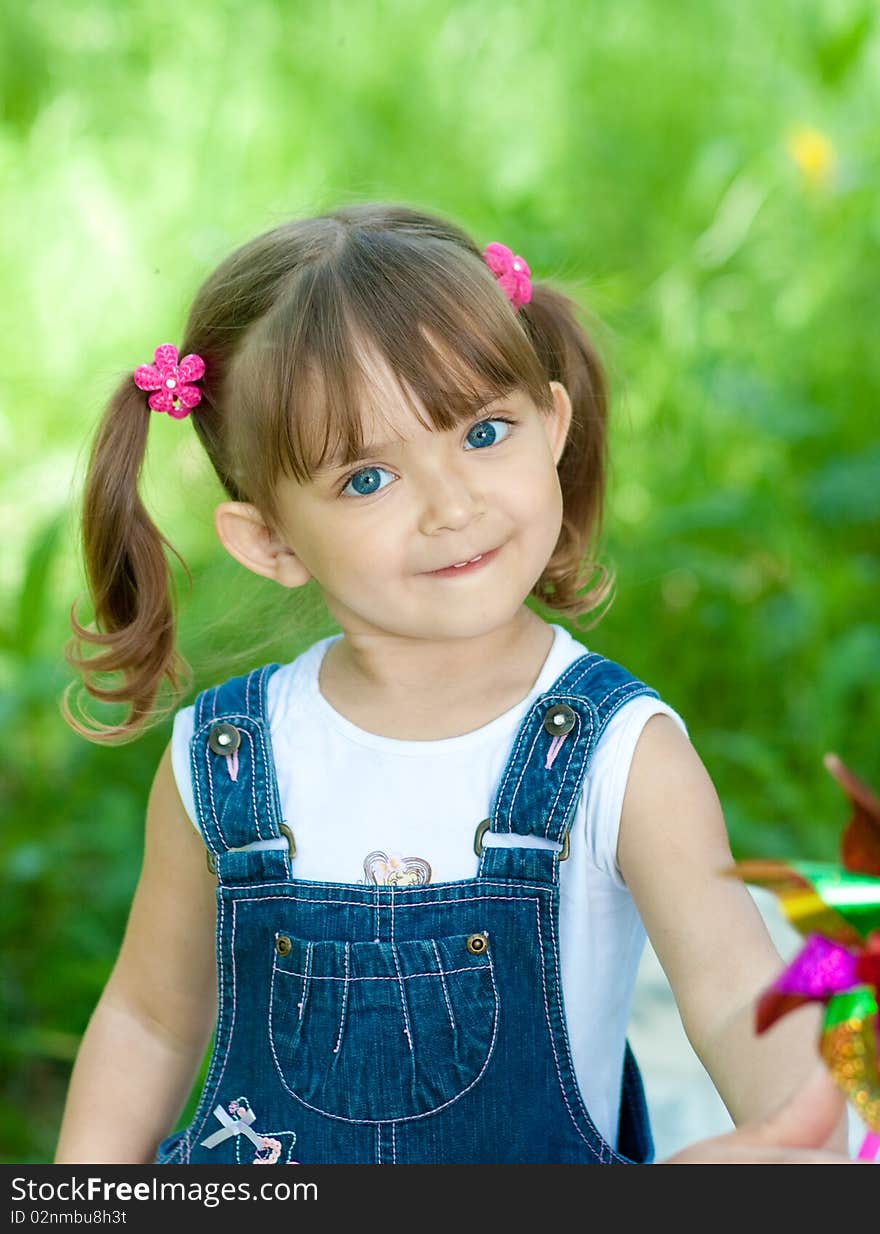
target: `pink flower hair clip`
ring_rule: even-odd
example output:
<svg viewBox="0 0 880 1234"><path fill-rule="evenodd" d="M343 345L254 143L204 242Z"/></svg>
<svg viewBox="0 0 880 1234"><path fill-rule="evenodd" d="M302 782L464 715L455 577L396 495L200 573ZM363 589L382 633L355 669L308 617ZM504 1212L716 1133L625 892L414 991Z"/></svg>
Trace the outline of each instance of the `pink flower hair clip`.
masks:
<svg viewBox="0 0 880 1234"><path fill-rule="evenodd" d="M498 242L491 242L483 251L483 259L495 276L497 281L511 302L514 312L532 299L532 291L529 266L521 256L514 254L510 248Z"/></svg>
<svg viewBox="0 0 880 1234"><path fill-rule="evenodd" d="M199 380L205 373L205 361L197 354L188 354L178 364L178 350L173 344L164 344L155 349L153 365L141 365L135 370L133 379L138 388L145 391L155 391L147 401L153 411L166 412L174 418L183 419L202 399L202 392L190 383Z"/></svg>

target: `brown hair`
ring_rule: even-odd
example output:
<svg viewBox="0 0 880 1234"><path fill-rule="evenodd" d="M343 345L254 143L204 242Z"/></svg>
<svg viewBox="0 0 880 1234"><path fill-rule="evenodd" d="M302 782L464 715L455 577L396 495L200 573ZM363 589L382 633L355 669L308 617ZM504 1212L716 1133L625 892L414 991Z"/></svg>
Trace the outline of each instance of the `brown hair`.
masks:
<svg viewBox="0 0 880 1234"><path fill-rule="evenodd" d="M600 531L606 480L607 383L597 356L566 294L533 280L532 300L515 312L467 233L442 219L399 204L350 204L318 217L280 225L232 252L206 280L191 306L180 354L197 353L206 363L201 400L190 419L230 500L254 504L272 531L278 530L276 483L282 473L305 483L332 452L349 462L362 445L360 407L367 382L357 357L365 346L383 357L392 373L421 399L436 430L452 429L491 399L521 388L545 411L553 405L549 381L564 383L573 404L572 423L558 469L563 497L563 523L556 547L532 595L557 613L573 619L597 609L614 589L614 574L590 559L591 543ZM74 635L64 653L91 696L101 701L130 703L130 714L122 725L80 725L68 708L69 684L61 708L70 727L91 740L108 743L129 740L171 710L188 684L189 666L175 647L173 581L163 545L178 555L151 520L137 492L151 414L145 394L127 373L110 399L93 443L84 490L82 518L83 552L97 631L86 630L70 612ZM124 680L116 689L98 686L96 675L121 672ZM175 697L161 710L156 698L166 677ZM79 640L107 648L89 659L79 653Z"/></svg>

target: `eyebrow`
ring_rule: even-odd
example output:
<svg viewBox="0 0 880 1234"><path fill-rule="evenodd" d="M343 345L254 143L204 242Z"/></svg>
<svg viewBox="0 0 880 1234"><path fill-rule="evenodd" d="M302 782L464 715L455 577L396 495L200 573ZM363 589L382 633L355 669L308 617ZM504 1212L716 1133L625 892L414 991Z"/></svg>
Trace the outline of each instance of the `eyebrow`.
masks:
<svg viewBox="0 0 880 1234"><path fill-rule="evenodd" d="M366 443L351 456L345 457L341 451L337 451L324 460L322 464L316 468L316 474L321 475L338 470L391 450L396 445L400 444L399 438L392 441L377 443Z"/></svg>

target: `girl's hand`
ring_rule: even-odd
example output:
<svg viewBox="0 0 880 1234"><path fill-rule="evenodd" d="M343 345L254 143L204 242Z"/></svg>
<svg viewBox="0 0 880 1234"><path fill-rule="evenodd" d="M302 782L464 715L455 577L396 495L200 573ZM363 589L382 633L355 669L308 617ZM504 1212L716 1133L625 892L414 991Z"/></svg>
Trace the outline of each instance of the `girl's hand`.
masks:
<svg viewBox="0 0 880 1234"><path fill-rule="evenodd" d="M842 1153L827 1150L823 1147L842 1117L845 1109L845 1099L822 1064L810 1077L778 1110L764 1118L741 1125L732 1132L691 1145L659 1164L869 1164L854 1160Z"/></svg>

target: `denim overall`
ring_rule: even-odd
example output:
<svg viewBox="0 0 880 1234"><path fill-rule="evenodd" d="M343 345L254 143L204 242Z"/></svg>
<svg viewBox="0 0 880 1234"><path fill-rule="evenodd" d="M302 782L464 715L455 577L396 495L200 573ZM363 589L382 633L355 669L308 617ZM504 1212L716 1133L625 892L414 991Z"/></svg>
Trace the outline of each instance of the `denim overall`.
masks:
<svg viewBox="0 0 880 1234"><path fill-rule="evenodd" d="M326 1164L331 1163L644 1163L653 1159L653 1144L640 1072L627 1041L622 1079L618 1148L613 1150L591 1122L574 1074L563 1006L558 938L559 868L568 853L568 831L599 736L616 710L633 696L658 694L598 653L586 653L571 664L527 710L512 747L488 817L476 829L476 878L405 887L297 879L294 836L282 819L266 709L266 684L279 664L270 664L200 693L196 700L190 765L198 820L217 879L218 1018L210 1067L192 1123L161 1142L154 1163ZM555 840L557 847L482 845L485 830Z"/></svg>

